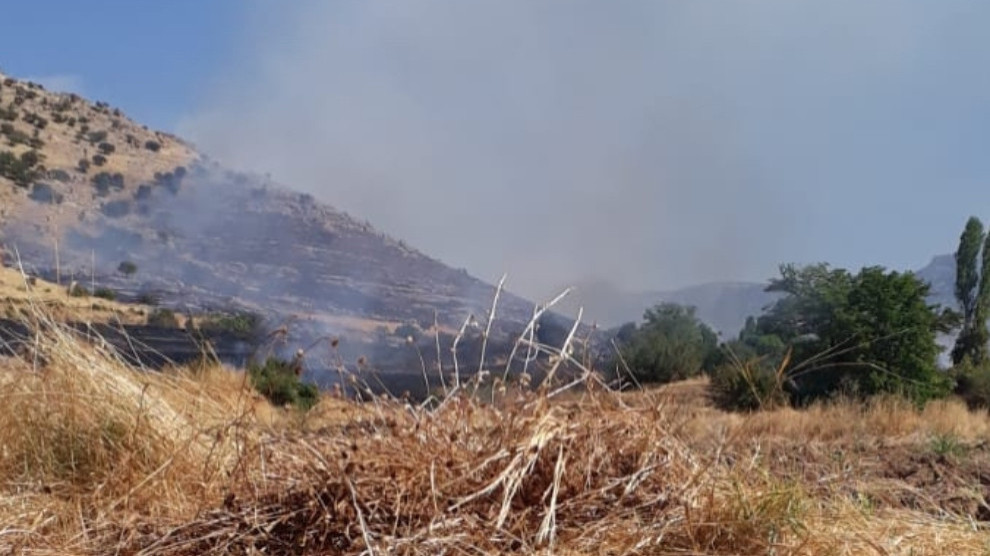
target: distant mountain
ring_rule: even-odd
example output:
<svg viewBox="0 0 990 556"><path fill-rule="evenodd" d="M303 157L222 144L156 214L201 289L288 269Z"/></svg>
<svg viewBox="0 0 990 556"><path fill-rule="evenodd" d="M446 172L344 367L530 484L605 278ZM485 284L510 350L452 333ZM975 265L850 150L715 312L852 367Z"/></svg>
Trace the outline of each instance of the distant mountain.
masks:
<svg viewBox="0 0 990 556"><path fill-rule="evenodd" d="M929 297L930 302L955 309L959 308L955 296L955 286L956 266L954 254L945 254L933 257L930 263L916 272L917 276L932 285L931 293Z"/></svg>
<svg viewBox="0 0 990 556"><path fill-rule="evenodd" d="M607 282L599 281L576 285L574 295L563 304L563 310L572 315L579 305L584 307L586 319L595 320L604 327L613 327L629 321L640 322L646 308L662 302L669 302L696 307L699 318L720 332L723 338L734 337L744 324L747 317L759 315L778 298L779 294L764 292L765 284L750 282L716 282L667 291L633 292L624 291ZM916 272L917 276L932 285L930 302L953 308L957 307L954 295L955 267L954 254L936 255L929 264Z"/></svg>
<svg viewBox="0 0 990 556"><path fill-rule="evenodd" d="M673 290L641 292L626 292L607 282L591 282L577 285L573 294L562 306L562 312L573 315L579 305L585 308L585 320L596 321L603 327L608 328L632 321L639 322L647 308L662 302L669 302L696 307L699 318L711 326L726 338L735 336L744 324L747 317L759 314L780 296L764 291L765 285L751 282L715 282Z"/></svg>

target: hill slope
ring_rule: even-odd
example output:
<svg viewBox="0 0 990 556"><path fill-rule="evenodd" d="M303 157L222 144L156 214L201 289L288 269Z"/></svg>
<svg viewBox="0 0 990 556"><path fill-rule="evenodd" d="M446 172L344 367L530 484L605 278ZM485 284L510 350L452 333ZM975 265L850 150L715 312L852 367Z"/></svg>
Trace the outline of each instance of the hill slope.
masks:
<svg viewBox="0 0 990 556"><path fill-rule="evenodd" d="M16 255L35 273L62 283L84 277L133 297L149 292L166 304L193 311L232 306L263 312L275 320L296 319L301 340L344 334L365 338L410 321L425 329L433 326L435 310L442 330L457 330L471 313L483 320L491 302L495 287L444 264L307 195L295 193L264 178L224 169L175 136L146 129L111 106L45 90L40 86L0 75L0 240L8 265ZM495 335L517 330L532 314L532 304L508 293L502 297L496 319ZM137 271L130 276L117 272L123 262L135 263Z"/></svg>

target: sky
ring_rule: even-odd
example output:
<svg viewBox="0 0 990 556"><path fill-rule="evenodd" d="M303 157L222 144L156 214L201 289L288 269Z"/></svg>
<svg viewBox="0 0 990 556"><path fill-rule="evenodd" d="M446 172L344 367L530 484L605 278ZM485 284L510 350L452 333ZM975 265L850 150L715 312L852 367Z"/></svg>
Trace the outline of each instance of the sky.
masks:
<svg viewBox="0 0 990 556"><path fill-rule="evenodd" d="M511 288L525 295L544 298L563 286L601 280L629 290L665 289L718 280L766 280L785 262L916 269L954 248L967 216L990 218L990 71L990 4L984 1L862 0L695 2L652 0L465 0L272 2L231 0L150 2L62 0L13 3L0 20L0 69L109 102L147 125L178 133L229 166L261 172L349 212L429 254L493 283L507 271Z"/></svg>

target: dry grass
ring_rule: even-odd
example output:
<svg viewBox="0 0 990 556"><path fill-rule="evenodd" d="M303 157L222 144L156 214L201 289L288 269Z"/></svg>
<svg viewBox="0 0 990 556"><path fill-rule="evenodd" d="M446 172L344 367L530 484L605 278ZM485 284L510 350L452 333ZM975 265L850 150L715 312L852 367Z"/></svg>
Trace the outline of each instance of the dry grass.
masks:
<svg viewBox="0 0 990 556"><path fill-rule="evenodd" d="M489 405L456 393L432 411L390 399L363 404L326 397L306 416L271 407L249 391L242 374L221 367L154 373L129 368L110 352L82 341L42 314L31 322L39 332L34 347L42 365L11 358L0 363L0 550L36 554L532 554L988 554L990 539L978 519L988 452L979 443L987 434L987 416L969 412L955 402L937 403L922 412L890 400L863 407L844 402L803 411L782 410L745 416L720 413L704 403L702 381L654 391L622 395L596 389L549 398L546 392L518 394ZM911 471L930 468L942 474L927 482Z"/></svg>

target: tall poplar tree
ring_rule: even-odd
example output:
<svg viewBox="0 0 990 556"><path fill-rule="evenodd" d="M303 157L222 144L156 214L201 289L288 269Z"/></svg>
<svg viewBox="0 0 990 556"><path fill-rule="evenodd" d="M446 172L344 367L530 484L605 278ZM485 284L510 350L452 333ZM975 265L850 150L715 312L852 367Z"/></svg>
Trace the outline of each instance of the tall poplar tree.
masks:
<svg viewBox="0 0 990 556"><path fill-rule="evenodd" d="M962 327L951 354L954 363L958 364L967 357L974 363L980 363L987 359L987 343L990 338L986 322L990 314L990 247L990 236L985 237L983 223L976 217L971 217L967 222L960 239L959 247L955 255L956 265L956 275L955 294L962 310Z"/></svg>

